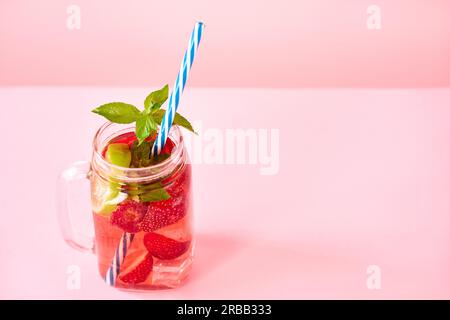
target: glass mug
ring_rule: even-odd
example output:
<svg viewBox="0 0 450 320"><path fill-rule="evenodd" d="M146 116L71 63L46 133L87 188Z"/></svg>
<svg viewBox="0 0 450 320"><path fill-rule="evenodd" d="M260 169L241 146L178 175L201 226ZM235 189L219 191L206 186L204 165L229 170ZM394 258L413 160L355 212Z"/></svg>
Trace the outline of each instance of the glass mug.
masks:
<svg viewBox="0 0 450 320"><path fill-rule="evenodd" d="M99 272L107 284L121 289L142 290L165 288L174 288L180 285L189 273L193 258L194 243L192 221L192 201L191 168L181 132L177 126L172 127L165 149L170 149L165 160L145 168L129 168L113 165L105 159L105 151L110 143L126 143L130 145L135 141L134 128L106 122L99 130L95 136L93 144L93 154L91 162L77 162L60 175L57 199L59 221L64 239L70 246L81 251L95 253L98 258ZM95 239L78 233L71 225L70 212L68 204L68 191L70 182L86 178L90 180ZM162 192L171 196L163 201L160 197L154 197Z"/></svg>

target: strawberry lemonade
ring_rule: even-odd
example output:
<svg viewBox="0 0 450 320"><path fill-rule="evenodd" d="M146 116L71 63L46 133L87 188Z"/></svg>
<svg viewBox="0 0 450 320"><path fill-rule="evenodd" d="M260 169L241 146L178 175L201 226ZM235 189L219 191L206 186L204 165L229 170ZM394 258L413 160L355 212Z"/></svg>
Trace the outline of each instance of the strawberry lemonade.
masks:
<svg viewBox="0 0 450 320"><path fill-rule="evenodd" d="M193 253L191 187L191 169L179 126L194 132L190 122L178 113L174 113L173 126L158 153L151 152L155 147L163 117L167 112L160 108L168 98L168 84L161 89L150 93L146 98L142 110L131 104L120 102L111 102L98 107L92 111L111 121L99 130L94 141L94 150L90 180L96 239L95 250L98 256L100 273L109 285L127 289L146 289L176 287L184 280L191 266ZM133 124L135 126L123 128L123 124Z"/></svg>
<svg viewBox="0 0 450 320"><path fill-rule="evenodd" d="M113 168L108 176L100 170L94 170L91 179L93 212L96 238L96 252L98 256L100 274L105 278L115 256L116 249L124 233L132 234L132 239L115 280L115 286L127 289L146 289L172 287L178 286L186 276L190 268L193 251L191 195L191 168L184 158L171 165L169 169L165 166L165 172L154 168L149 176L146 168L128 171L126 175L140 179L140 182L123 181L124 169ZM137 138L134 132L122 134L108 142L101 152L102 160L111 165L126 168L139 166L136 152L132 152L137 144ZM172 140L168 140L160 155L149 168L164 167L165 163L172 160L174 149L179 148ZM152 145L152 138L148 138L146 143Z"/></svg>

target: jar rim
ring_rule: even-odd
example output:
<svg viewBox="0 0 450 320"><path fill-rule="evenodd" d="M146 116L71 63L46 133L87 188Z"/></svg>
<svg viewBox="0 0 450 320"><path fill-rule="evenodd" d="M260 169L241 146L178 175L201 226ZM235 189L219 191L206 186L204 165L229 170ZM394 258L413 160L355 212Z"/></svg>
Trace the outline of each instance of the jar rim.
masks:
<svg viewBox="0 0 450 320"><path fill-rule="evenodd" d="M108 130L115 126L124 126L110 122L106 122L99 128L94 137L93 142L93 159L92 164L96 170L107 175L105 178L112 178L116 180L130 182L140 182L159 179L175 169L183 155L183 140L181 131L177 125L172 126L168 136L174 144L174 147L169 157L158 163L147 167L137 168L131 168L119 166L108 162L102 155L104 147L113 139L121 134L134 131L134 126L125 127L114 131L115 132L104 139L101 136Z"/></svg>

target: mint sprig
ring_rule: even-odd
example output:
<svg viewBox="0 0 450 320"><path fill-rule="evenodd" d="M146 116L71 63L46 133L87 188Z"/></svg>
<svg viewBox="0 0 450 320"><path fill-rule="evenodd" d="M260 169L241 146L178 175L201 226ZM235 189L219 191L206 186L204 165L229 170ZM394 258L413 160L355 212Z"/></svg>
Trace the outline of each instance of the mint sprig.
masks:
<svg viewBox="0 0 450 320"><path fill-rule="evenodd" d="M135 184L130 184L129 188L127 191L128 194L133 197L138 197L141 202L150 202L161 201L170 199L170 194L165 190L160 182L145 185Z"/></svg>
<svg viewBox="0 0 450 320"><path fill-rule="evenodd" d="M143 143L152 133L156 132L157 128L157 124L152 115L153 114L141 114L136 121L136 135L138 139L139 143L139 145Z"/></svg>
<svg viewBox="0 0 450 320"><path fill-rule="evenodd" d="M136 123L136 131L135 131L139 146L149 137L156 133L158 124L160 126L165 110L161 109L161 107L168 98L169 90L168 84L159 90L150 93L146 98L144 102L144 110L139 110L136 106L122 102L115 102L104 104L91 111L98 114L115 123L124 124ZM178 113L175 114L175 115L173 124L181 126L194 133L195 132L190 122Z"/></svg>
<svg viewBox="0 0 450 320"><path fill-rule="evenodd" d="M165 189L161 188L158 189L152 190L148 192L144 193L142 193L139 197L141 202L153 202L171 199L169 194Z"/></svg>
<svg viewBox="0 0 450 320"><path fill-rule="evenodd" d="M148 138L156 134L158 126L161 124L165 111L161 107L168 98L169 90L168 84L159 90L150 93L146 98L144 102L144 107L141 111L134 105L122 102L113 102L102 105L91 111L100 115L112 122L122 124L136 123L135 133L138 140L133 143L126 156L127 166L134 168L147 167L160 162L171 155L166 154L156 155L151 158L151 151L152 145ZM148 185L130 184L126 191L131 197L139 197L141 202L150 202L168 200L170 196L160 183L156 183ZM178 113L176 113L174 119L174 124L185 128L192 132L195 132L190 122ZM119 149L118 154L112 154L110 161L111 163L123 166L122 156ZM119 186L112 182L111 187L119 193ZM109 214L116 207L111 207Z"/></svg>

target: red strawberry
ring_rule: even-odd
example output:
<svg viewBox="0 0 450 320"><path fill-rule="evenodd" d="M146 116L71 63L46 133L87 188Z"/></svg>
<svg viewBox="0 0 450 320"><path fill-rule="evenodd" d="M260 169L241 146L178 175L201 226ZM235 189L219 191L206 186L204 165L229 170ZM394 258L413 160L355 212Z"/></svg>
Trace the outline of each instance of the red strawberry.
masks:
<svg viewBox="0 0 450 320"><path fill-rule="evenodd" d="M188 195L191 177L191 169L190 165L186 165L181 172L174 177L172 176L163 181L163 185L167 185L166 190L170 193L171 198L167 200L149 203L147 212L139 226L141 231L151 232L175 223L181 219L186 215L188 208Z"/></svg>
<svg viewBox="0 0 450 320"><path fill-rule="evenodd" d="M135 284L144 282L152 271L153 264L153 260L152 256L149 252L140 264L137 265L135 269L124 275L120 275L119 278L122 281L126 283L130 283Z"/></svg>
<svg viewBox="0 0 450 320"><path fill-rule="evenodd" d="M121 143L128 144L130 148L133 143L133 142L137 140L135 133L136 132L128 132L119 136L110 143Z"/></svg>
<svg viewBox="0 0 450 320"><path fill-rule="evenodd" d="M147 249L154 257L165 260L169 260L174 259L180 256L185 253L188 249L190 245L190 241L179 242L156 233L149 233L144 236L144 244Z"/></svg>
<svg viewBox="0 0 450 320"><path fill-rule="evenodd" d="M145 216L147 209L147 205L131 200L127 200L122 202L111 215L111 224L116 225L125 231L131 233L135 233L139 231L139 224Z"/></svg>
<svg viewBox="0 0 450 320"><path fill-rule="evenodd" d="M171 139L167 139L167 140L163 148L160 153L161 154L165 154L170 155L175 145L172 141ZM153 140L156 140L156 136L155 136Z"/></svg>
<svg viewBox="0 0 450 320"><path fill-rule="evenodd" d="M181 219L186 215L187 211L186 201L185 197L181 197L173 198L161 201L153 202L149 202L147 212L142 220L139 224L139 230L147 232L151 232L171 224L175 223Z"/></svg>

